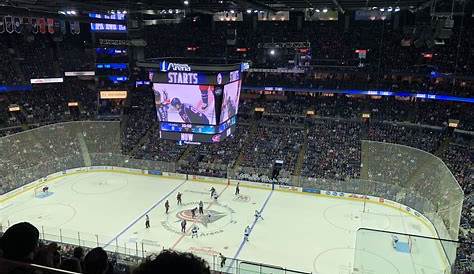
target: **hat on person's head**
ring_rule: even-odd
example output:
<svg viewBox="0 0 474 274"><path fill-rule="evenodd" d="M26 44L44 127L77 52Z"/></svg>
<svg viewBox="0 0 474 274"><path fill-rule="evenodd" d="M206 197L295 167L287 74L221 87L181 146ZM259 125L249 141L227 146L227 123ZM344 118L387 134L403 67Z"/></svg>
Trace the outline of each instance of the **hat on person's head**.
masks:
<svg viewBox="0 0 474 274"><path fill-rule="evenodd" d="M5 232L0 240L0 249L2 249L4 258L12 260L24 260L34 251L38 244L39 234L38 229L31 224L26 222L22 222L14 225L8 228Z"/></svg>

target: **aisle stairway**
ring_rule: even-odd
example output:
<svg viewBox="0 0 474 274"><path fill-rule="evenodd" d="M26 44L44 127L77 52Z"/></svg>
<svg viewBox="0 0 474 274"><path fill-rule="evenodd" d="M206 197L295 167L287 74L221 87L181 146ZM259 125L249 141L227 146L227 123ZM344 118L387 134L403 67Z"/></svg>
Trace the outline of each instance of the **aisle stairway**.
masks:
<svg viewBox="0 0 474 274"><path fill-rule="evenodd" d="M304 140L298 155L297 161L295 167L294 175L297 176L301 176L302 169L304 162L306 153L308 146L308 139L309 129L306 129L304 135L303 140Z"/></svg>
<svg viewBox="0 0 474 274"><path fill-rule="evenodd" d="M80 132L76 134L79 141L81 153L82 157L83 155L84 166L88 167L92 165L92 163L90 155L83 135L82 136L82 132Z"/></svg>

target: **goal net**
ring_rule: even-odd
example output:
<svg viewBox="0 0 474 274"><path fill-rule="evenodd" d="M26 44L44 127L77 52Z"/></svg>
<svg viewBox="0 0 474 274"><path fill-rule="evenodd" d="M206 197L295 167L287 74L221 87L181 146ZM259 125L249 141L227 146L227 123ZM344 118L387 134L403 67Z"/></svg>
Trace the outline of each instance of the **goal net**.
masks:
<svg viewBox="0 0 474 274"><path fill-rule="evenodd" d="M37 198L42 198L46 197L50 194L49 190L49 186L43 185L44 186L39 186L34 188L34 197Z"/></svg>
<svg viewBox="0 0 474 274"><path fill-rule="evenodd" d="M392 245L395 250L399 252L406 253L411 253L412 249L412 237L407 235L397 235L393 234L392 237Z"/></svg>

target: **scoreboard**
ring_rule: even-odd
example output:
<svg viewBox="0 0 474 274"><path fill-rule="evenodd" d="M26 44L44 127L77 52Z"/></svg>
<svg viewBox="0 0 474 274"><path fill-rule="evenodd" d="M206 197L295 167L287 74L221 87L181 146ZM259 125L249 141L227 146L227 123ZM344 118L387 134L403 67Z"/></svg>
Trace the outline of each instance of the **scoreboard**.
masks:
<svg viewBox="0 0 474 274"><path fill-rule="evenodd" d="M136 65L147 69L151 87L154 93L156 117L159 124L160 138L178 141L180 143L217 143L232 135L235 131L241 86L241 64L225 65L191 64L169 60L161 60L157 62L140 62Z"/></svg>

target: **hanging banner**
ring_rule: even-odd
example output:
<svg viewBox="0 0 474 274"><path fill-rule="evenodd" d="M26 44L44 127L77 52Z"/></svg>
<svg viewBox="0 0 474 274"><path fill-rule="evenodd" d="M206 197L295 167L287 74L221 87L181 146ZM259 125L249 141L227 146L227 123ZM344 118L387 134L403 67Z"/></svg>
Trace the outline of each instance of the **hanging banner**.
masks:
<svg viewBox="0 0 474 274"><path fill-rule="evenodd" d="M59 34L61 33L61 30L60 21L56 20L54 20L54 33Z"/></svg>
<svg viewBox="0 0 474 274"><path fill-rule="evenodd" d="M0 16L0 33L4 33L5 29L4 22L4 17L2 16Z"/></svg>
<svg viewBox="0 0 474 274"><path fill-rule="evenodd" d="M47 25L47 27L48 33L53 34L55 33L54 28L54 20L52 18L48 18L46 19Z"/></svg>
<svg viewBox="0 0 474 274"><path fill-rule="evenodd" d="M21 33L23 28L22 22L21 18L17 17L14 17L13 19L14 27L14 31L17 33Z"/></svg>
<svg viewBox="0 0 474 274"><path fill-rule="evenodd" d="M66 22L64 20L60 20L59 22L60 24L60 28L61 34L66 35L67 32L66 27Z"/></svg>
<svg viewBox="0 0 474 274"><path fill-rule="evenodd" d="M5 19L5 27L7 32L9 33L13 33L14 29L13 31L13 24L12 17L10 16L6 16Z"/></svg>
<svg viewBox="0 0 474 274"><path fill-rule="evenodd" d="M35 34L37 34L39 30L38 22L37 18L31 18L32 33Z"/></svg>
<svg viewBox="0 0 474 274"><path fill-rule="evenodd" d="M73 24L74 24L75 32L76 34L80 34L80 23L78 21L74 21Z"/></svg>
<svg viewBox="0 0 474 274"><path fill-rule="evenodd" d="M70 32L72 34L76 34L76 32L74 22L70 21L69 20Z"/></svg>
<svg viewBox="0 0 474 274"><path fill-rule="evenodd" d="M46 32L46 23L44 18L40 18L38 19L39 29L40 33L45 34Z"/></svg>
<svg viewBox="0 0 474 274"><path fill-rule="evenodd" d="M26 32L24 33L29 34L31 31L32 26L31 26L29 22L29 18L27 17L23 17L22 19L21 17L21 22L22 32Z"/></svg>

